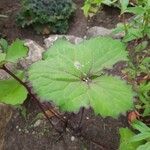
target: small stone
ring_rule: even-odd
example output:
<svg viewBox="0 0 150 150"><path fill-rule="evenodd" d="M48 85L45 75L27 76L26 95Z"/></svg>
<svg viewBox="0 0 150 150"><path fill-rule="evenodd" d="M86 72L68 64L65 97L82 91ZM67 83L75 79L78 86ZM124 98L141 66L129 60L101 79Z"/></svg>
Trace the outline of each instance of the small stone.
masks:
<svg viewBox="0 0 150 150"><path fill-rule="evenodd" d="M66 131L69 132L70 131L69 128L66 128Z"/></svg>
<svg viewBox="0 0 150 150"><path fill-rule="evenodd" d="M108 29L103 27L97 26L93 26L95 27L92 27L88 29L86 34L87 38L96 37L100 36L101 37L107 36L117 39L123 38L124 36L124 32L118 33L119 34L115 34L111 33L113 32L113 29Z"/></svg>
<svg viewBox="0 0 150 150"><path fill-rule="evenodd" d="M44 133L41 133L41 136L44 136Z"/></svg>
<svg viewBox="0 0 150 150"><path fill-rule="evenodd" d="M95 27L92 27L87 30L87 34L86 34L88 38L100 36L104 37L102 36L109 36L112 32L112 30L102 27L97 26L93 26Z"/></svg>
<svg viewBox="0 0 150 150"><path fill-rule="evenodd" d="M71 136L71 140L72 142L76 139L75 138L74 136Z"/></svg>
<svg viewBox="0 0 150 150"><path fill-rule="evenodd" d="M17 125L16 128L17 129L20 127Z"/></svg>
<svg viewBox="0 0 150 150"><path fill-rule="evenodd" d="M25 133L28 134L30 132L26 129L25 128Z"/></svg>
<svg viewBox="0 0 150 150"><path fill-rule="evenodd" d="M89 120L89 117L86 117L87 120Z"/></svg>
<svg viewBox="0 0 150 150"><path fill-rule="evenodd" d="M42 121L43 120L37 120L34 124L33 126L36 127L40 126L40 125Z"/></svg>
<svg viewBox="0 0 150 150"><path fill-rule="evenodd" d="M35 134L37 132L33 131L32 134Z"/></svg>
<svg viewBox="0 0 150 150"><path fill-rule="evenodd" d="M0 69L0 80L5 80L11 77L10 76L10 75L4 71L5 70ZM16 65L12 63L8 63L4 65L8 68L6 69L9 69L11 72L16 71Z"/></svg>
<svg viewBox="0 0 150 150"><path fill-rule="evenodd" d="M29 48L28 56L24 59L20 60L19 63L24 69L26 69L33 63L37 61L42 59L42 53L45 51L43 47L42 47L34 41L29 39L24 40L25 42L25 44L23 44Z"/></svg>
<svg viewBox="0 0 150 150"><path fill-rule="evenodd" d="M55 34L57 35L52 35L47 38L44 40L45 46L47 48L51 47L55 41L59 38L65 38L69 41L74 44L76 44L80 43L83 39L82 38L71 35L59 35Z"/></svg>
<svg viewBox="0 0 150 150"><path fill-rule="evenodd" d="M21 132L22 131L19 127L18 131Z"/></svg>

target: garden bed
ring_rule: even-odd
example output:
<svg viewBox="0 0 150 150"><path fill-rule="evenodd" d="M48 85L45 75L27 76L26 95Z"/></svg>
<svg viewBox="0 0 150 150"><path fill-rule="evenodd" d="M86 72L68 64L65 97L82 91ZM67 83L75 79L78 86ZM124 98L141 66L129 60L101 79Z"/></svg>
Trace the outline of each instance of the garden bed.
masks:
<svg viewBox="0 0 150 150"><path fill-rule="evenodd" d="M116 119L113 119L109 117L103 118L99 116L95 116L93 111L90 109L86 109L82 114L82 109L78 114L72 113L63 113L62 116L68 118L69 118L69 124L75 129L80 123L81 117L83 117L80 127L77 132L68 127L61 135L54 129L62 130L64 129L64 125L57 117L50 113L49 112L49 117L52 121L55 127L55 128L51 126L48 121L41 113L36 103L31 99L27 99L23 106L27 109L19 108L15 109L13 113L12 117L7 126L5 137L5 150L66 150L117 150L119 146L119 127L128 127L128 121L126 116L125 118L125 114ZM20 8L19 0L14 0L13 2L9 0L1 0L0 5L0 14L8 15L8 18L0 19L0 29L1 37L5 37L7 39L11 42L17 38L24 39L31 39L35 41L41 45L43 45L43 40L49 35L37 35L33 29L29 27L25 29L18 27L15 21L15 17ZM118 22L120 22L119 17L119 10L116 8L104 7L103 10L90 19L86 18L85 17L80 7L84 4L79 0L74 1L77 5L77 9L73 19L71 21L68 33L66 34L77 36L83 38L86 34L87 28L95 26L101 26L110 29L115 27ZM114 75L123 76L121 72L125 64L119 63L115 65L113 70L109 71L109 73ZM51 105L47 104L51 110Z"/></svg>

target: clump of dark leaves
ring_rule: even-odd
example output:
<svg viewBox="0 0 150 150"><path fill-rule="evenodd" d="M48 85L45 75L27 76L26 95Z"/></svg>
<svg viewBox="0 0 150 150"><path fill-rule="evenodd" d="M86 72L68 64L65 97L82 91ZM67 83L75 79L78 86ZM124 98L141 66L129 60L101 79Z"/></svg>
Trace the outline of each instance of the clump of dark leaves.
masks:
<svg viewBox="0 0 150 150"><path fill-rule="evenodd" d="M22 0L22 6L20 11L17 17L17 23L22 27L33 26L34 29L39 33L47 34L52 33L66 33L67 30L69 25L69 20L75 10L75 5L72 0Z"/></svg>

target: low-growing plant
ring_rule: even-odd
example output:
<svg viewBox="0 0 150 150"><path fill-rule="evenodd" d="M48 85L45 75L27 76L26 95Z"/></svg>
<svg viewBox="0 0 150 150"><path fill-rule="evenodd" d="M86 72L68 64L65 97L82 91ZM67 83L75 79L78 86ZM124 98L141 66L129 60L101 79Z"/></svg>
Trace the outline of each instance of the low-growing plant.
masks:
<svg viewBox="0 0 150 150"><path fill-rule="evenodd" d="M132 107L133 103L132 101L133 95L131 87L118 77L114 77L111 75L107 75L104 71L105 68L112 68L113 64L114 64L120 60L127 60L127 53L125 50L125 46L120 41L114 40L110 38L95 38L83 42L77 45L74 45L63 39L58 40L43 56L43 60L40 61L32 65L31 66L28 72L29 81L33 87L34 91L39 95L42 101L49 101L60 107L62 111L77 112L82 107L89 108L87 107L92 107L95 113L100 115L104 117L107 116L117 117L121 113L125 112Z"/></svg>
<svg viewBox="0 0 150 150"><path fill-rule="evenodd" d="M138 60L130 61L128 63L128 68L125 69L125 71L128 75L128 78L131 80L133 80L139 77L144 75L145 77L145 81L147 77L147 80L150 76L150 71L149 73L150 67L150 58L148 57L143 56L145 57L143 58L138 58L139 57L141 56L135 55L137 57Z"/></svg>
<svg viewBox="0 0 150 150"><path fill-rule="evenodd" d="M72 0L31 0L22 0L22 7L20 12L17 17L17 23L22 27L33 26L34 29L39 33L47 34L52 33L66 33L68 29L69 25L68 24L70 18L75 10L75 5L72 1Z"/></svg>
<svg viewBox="0 0 150 150"><path fill-rule="evenodd" d="M128 42L133 40L145 37L150 37L150 0L138 0L134 3L136 4L132 6L129 4L132 4L132 0L130 3L130 0L86 0L84 5L83 8L83 9L85 16L88 16L90 13L95 14L99 9L102 4L108 5L109 6L119 4L117 5L120 9L121 10L120 15L123 19L123 23L119 23L114 31L115 34L121 32L125 32L125 35L123 39L124 42ZM130 13L135 15L128 23L125 19L125 15L126 13Z"/></svg>
<svg viewBox="0 0 150 150"><path fill-rule="evenodd" d="M140 1L137 1L137 5L133 7L128 6L128 3L125 4L127 5L122 6L121 13L121 14L123 17L123 23L120 23L118 24L116 30L115 28L115 33L121 32L125 32L125 37L123 39L124 42L128 42L133 40L138 39L145 37L150 37L150 0L142 1L138 0ZM131 20L132 21L126 22L124 17L125 13L131 13L135 15Z"/></svg>
<svg viewBox="0 0 150 150"><path fill-rule="evenodd" d="M137 91L139 99L141 103L139 109L142 109L143 111L143 115L142 113L143 117L148 116L150 116L150 82L146 83L148 82L143 82L145 83L141 83L138 87Z"/></svg>
<svg viewBox="0 0 150 150"><path fill-rule="evenodd" d="M14 105L22 104L26 98L27 96L27 91L24 86L20 84L17 80L13 78L8 78L10 79L1 79L0 82L0 102L3 103ZM13 42L10 46L8 46L6 50L2 52L0 52L0 69L7 70L7 67L4 65L7 65L8 61L10 63L17 63L17 61L21 58L26 56L28 51L28 48L24 46L24 42L18 39L17 40ZM10 72L9 69L7 73L12 74L16 76L21 80L24 80L24 71L16 70L12 72ZM6 41L4 43L5 47L6 45Z"/></svg>
<svg viewBox="0 0 150 150"><path fill-rule="evenodd" d="M132 123L132 124L133 129L137 130L139 133L135 133L129 129L127 128L121 128L120 131L121 138L120 142L120 146L119 150L149 150L150 146L150 128L146 125L140 121L136 121Z"/></svg>
<svg viewBox="0 0 150 150"><path fill-rule="evenodd" d="M19 74L18 77L12 73L5 67L4 62L10 61L11 62L15 62L18 58L22 57L26 54L27 50L18 40L9 47L7 51L6 56L1 64L1 69L3 69L15 79L1 80L0 83L0 95L1 99L0 102L2 102L15 105L24 101L28 92L35 99L33 91L39 96L41 101L49 101L60 107L62 111L77 112L82 107L86 108L91 107L94 109L95 113L104 116L102 117L108 116L117 117L121 113L123 113L132 108L133 104L132 98L134 94L133 94L131 86L125 83L125 81L111 75L107 75L104 70L106 68L112 68L113 64L114 64L120 60L127 60L127 53L125 50L125 46L120 41L109 38L93 38L95 39L86 40L79 44L75 45L70 43L64 39L60 39L54 43L54 44L43 56L43 60L37 62L32 65L28 71L28 82L32 84L33 90L31 90L23 81L23 73ZM17 52L16 49L22 50Z"/></svg>
<svg viewBox="0 0 150 150"><path fill-rule="evenodd" d="M6 52L6 51L8 47L8 43L5 39L1 38L0 41L0 52Z"/></svg>
<svg viewBox="0 0 150 150"><path fill-rule="evenodd" d="M104 4L109 6L115 3L117 0L85 0L84 5L82 8L85 16L87 17L88 16L93 16L100 8L102 4Z"/></svg>
<svg viewBox="0 0 150 150"><path fill-rule="evenodd" d="M122 10L120 11L123 12L126 8L128 5L129 3L131 6L135 6L133 5L137 4L136 0L85 0L84 5L82 8L84 12L84 14L87 18L87 16L92 16L96 13L98 12L98 11L102 6L103 5L111 6L116 7ZM142 2L143 1L140 1L140 5Z"/></svg>
<svg viewBox="0 0 150 150"><path fill-rule="evenodd" d="M150 76L150 59L148 54L150 50L145 47L147 42L145 41L144 43L142 42L135 47L136 48L132 50L133 52L132 57L131 55L130 60L128 63L128 67L124 70L127 75L128 80L134 83L134 88L137 94L137 100L138 98L137 105L135 106L139 111L140 113L143 117L148 116L150 115L150 109L149 111L150 105L150 86L149 82ZM134 59L133 57L134 55Z"/></svg>

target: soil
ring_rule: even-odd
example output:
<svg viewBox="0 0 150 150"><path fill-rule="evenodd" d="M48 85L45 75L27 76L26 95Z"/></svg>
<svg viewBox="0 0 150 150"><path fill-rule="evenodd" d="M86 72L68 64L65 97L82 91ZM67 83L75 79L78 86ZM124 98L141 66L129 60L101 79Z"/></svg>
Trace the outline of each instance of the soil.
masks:
<svg viewBox="0 0 150 150"><path fill-rule="evenodd" d="M84 111L80 130L71 130L69 126L66 130L61 136L55 130L49 123L47 119L42 116L39 109L35 103L31 100L27 100L26 104L22 105L27 109L19 108L15 109L14 113L12 118L7 126L5 137L5 150L65 150L117 150L119 145L119 128L122 127L128 126L127 119L123 115L116 119L109 118L103 118L99 116L95 116L92 110L89 109ZM2 37L4 37L11 42L17 38L24 39L31 39L42 45L44 37L46 36L38 35L34 32L32 28L22 29L16 25L15 18L17 13L20 8L20 1L18 0L0 0L0 14L8 15L8 18L2 19L0 21L0 32ZM114 8L104 7L102 11L90 19L84 17L81 7L84 3L80 0L75 0L77 6L77 10L73 19L70 24L69 30L67 34L83 37L85 35L87 28L94 26L102 26L108 28L114 28L119 21L119 11ZM62 114L69 119L69 123L73 128L77 128L80 121L81 113L80 111L79 114ZM63 125L60 120L56 119L58 118L50 115L50 118L55 126L59 130L63 130ZM116 70L114 72L121 74L120 71ZM38 125L37 122L41 122ZM118 69L121 70L121 68Z"/></svg>
<svg viewBox="0 0 150 150"><path fill-rule="evenodd" d="M49 122L37 113L37 107L33 108L34 103L30 102L29 107L26 107L28 111L25 119L21 114L21 110L16 110L12 118L7 127L5 138L5 150L43 150L66 150L64 149L71 150L117 150L119 141L118 128L127 126L125 117L121 117L118 119L104 118L97 116L96 118L92 110L85 110L82 122L82 128L77 130L71 131L69 124L67 129L63 133L61 136L55 130L49 123ZM63 115L69 118L69 123L73 128L77 128L80 120L81 112L78 114L67 114ZM63 125L60 120L55 117L51 117L51 119L56 128L61 131L63 130ZM37 122L41 122L40 125L36 126Z"/></svg>
<svg viewBox="0 0 150 150"><path fill-rule="evenodd" d="M42 45L43 43L43 39L47 36L37 35L35 32L32 28L33 27L30 27L23 29L17 26L16 21L16 16L21 6L20 5L20 1L18 0L13 0L13 2L10 0L1 0L0 3L0 14L3 14L8 16L8 18L0 18L0 35L1 37L5 37L7 40L12 41L17 38L24 39L31 39L41 44ZM83 2L80 0L74 0L77 5L77 9L74 15L74 17L71 21L70 23L70 27L67 34L72 35L74 35L80 37L84 37L84 36L86 32L87 28L94 26L102 26L108 28L112 28L116 26L116 25L119 21L119 12L117 9L108 7L103 7L103 10L90 19L85 17L82 12L81 7L83 6Z"/></svg>

